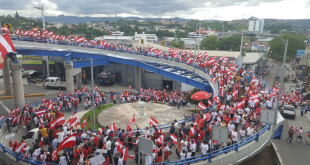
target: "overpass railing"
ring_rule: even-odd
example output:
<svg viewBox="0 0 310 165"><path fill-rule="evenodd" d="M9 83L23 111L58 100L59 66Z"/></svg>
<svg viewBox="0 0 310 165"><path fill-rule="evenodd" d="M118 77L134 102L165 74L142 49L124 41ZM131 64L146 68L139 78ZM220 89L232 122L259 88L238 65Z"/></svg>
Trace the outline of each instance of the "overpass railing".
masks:
<svg viewBox="0 0 310 165"><path fill-rule="evenodd" d="M270 130L271 124L268 124L262 129L257 133L241 141L236 144L217 150L211 152L206 154L196 156L188 159L173 161L169 162L155 163L155 165L164 164L187 164L196 162L204 160L208 160L210 163L212 158L219 155L224 154L228 152L233 150L238 151L238 147L239 148L251 142L256 141L258 142L260 136L263 134L268 130ZM36 165L43 164L43 162L41 161L35 160L28 158L23 159L22 160L23 156L15 152L14 152L0 144L0 146L5 154L6 152L16 158L16 161L21 161L28 163L34 164ZM147 56L153 56L155 55L150 55L145 52L135 52L133 51L129 52L121 50L117 50L120 52L124 52L137 54ZM205 69L195 65L190 65L193 67L202 71L210 76L211 76L208 71L208 69ZM155 58L161 58L178 62L184 63L188 64L184 61L180 61L177 59L171 59L161 56L155 56ZM195 115L179 120L179 122L185 122L192 121L194 116ZM264 86L270 91L271 89L268 85L263 79L256 75L261 82L263 82ZM166 124L163 124L158 127L162 129L166 129L170 128L170 123ZM39 42L43 42L45 41L32 40L27 39L21 41ZM32 106L40 104L40 102L37 102L32 104ZM0 129L3 123L4 125L4 121L3 120L1 123L0 121ZM105 50L110 50L115 51L115 50L109 48ZM247 71L245 71L249 74L254 74ZM66 45L68 44L58 43L56 44L61 44ZM53 163L48 163L53 165L55 164ZM217 88L217 94L219 93ZM75 46L79 46L77 45L72 45Z"/></svg>

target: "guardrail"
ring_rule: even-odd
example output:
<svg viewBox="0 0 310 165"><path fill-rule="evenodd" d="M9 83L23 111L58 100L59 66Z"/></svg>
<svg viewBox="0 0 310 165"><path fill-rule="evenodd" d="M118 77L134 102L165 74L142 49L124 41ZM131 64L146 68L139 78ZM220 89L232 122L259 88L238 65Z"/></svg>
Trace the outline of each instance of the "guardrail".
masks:
<svg viewBox="0 0 310 165"><path fill-rule="evenodd" d="M210 163L212 158L219 155L226 153L233 150L237 152L238 152L239 148L245 145L254 141L258 142L259 141L259 137L263 134L268 130L270 130L271 124L268 124L256 134L241 141L234 145L217 150L211 152L203 155L198 155L194 157L187 159L168 162L159 163L155 163L154 165L165 164L186 164L193 163L204 160L208 160ZM0 148L1 148L4 154L7 153L12 156L17 160L15 161L19 161L21 160L26 163L29 163L37 165L45 163L44 162L28 158L22 159L24 157L23 156L15 152L14 152L0 144ZM204 69L198 66L192 65L191 66L202 71L211 77L213 77L209 74L208 69ZM178 121L180 122L187 122L193 120L194 115L180 120ZM176 60L172 59L167 59L169 58L155 56L156 58L160 58L173 61L188 64L184 61L179 61L177 58ZM256 75L268 90L271 91L271 89L268 85L263 79ZM129 53L154 57L153 55L148 55L147 53L137 52L126 52ZM165 129L170 128L170 123L166 124L160 125L158 127L162 129ZM41 102L37 102L30 105L35 106L37 106ZM2 126L3 125L5 121L1 121L3 122L0 122L0 128L3 129ZM125 52L127 51L119 50L119 52ZM254 74L247 71L245 71L249 74ZM215 93L219 94L218 89L217 87L217 92ZM28 40L26 41L30 41L35 42L33 41L35 40ZM54 163L50 163L48 164L54 165ZM41 42L39 41L35 41L36 42ZM62 43L58 43L56 44L60 44ZM217 82L216 85L218 85ZM110 50L112 49L107 49ZM111 50L114 51L116 50Z"/></svg>

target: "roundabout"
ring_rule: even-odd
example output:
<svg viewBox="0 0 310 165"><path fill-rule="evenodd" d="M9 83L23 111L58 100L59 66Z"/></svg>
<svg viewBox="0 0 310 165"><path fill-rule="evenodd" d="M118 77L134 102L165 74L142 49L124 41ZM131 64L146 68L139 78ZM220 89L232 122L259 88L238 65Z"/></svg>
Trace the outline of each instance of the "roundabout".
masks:
<svg viewBox="0 0 310 165"><path fill-rule="evenodd" d="M119 104L115 106L108 108L100 113L98 116L98 122L103 126L110 126L114 121L117 127L126 130L128 120L131 120L135 113L135 118L137 126L141 128L150 127L149 121L151 117L155 118L158 122L158 125L168 124L169 123L173 123L175 119L178 121L186 116L190 116L192 114L189 110L193 110L193 107L180 107L180 110L175 106L169 106L165 104L161 103L153 103L147 102L144 106L144 116L139 115L139 103L129 103ZM135 129L136 128L134 124L131 124L130 127Z"/></svg>

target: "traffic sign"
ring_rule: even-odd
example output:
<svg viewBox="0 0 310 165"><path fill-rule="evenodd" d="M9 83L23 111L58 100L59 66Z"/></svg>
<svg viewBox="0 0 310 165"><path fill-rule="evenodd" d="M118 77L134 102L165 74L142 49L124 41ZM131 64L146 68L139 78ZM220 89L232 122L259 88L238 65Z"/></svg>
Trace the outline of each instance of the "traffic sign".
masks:
<svg viewBox="0 0 310 165"><path fill-rule="evenodd" d="M12 25L9 23L5 23L4 26L5 27L9 30L12 30Z"/></svg>
<svg viewBox="0 0 310 165"><path fill-rule="evenodd" d="M229 131L227 127L216 126L212 126L212 140L215 140L219 142L219 143L222 142L227 142L228 133Z"/></svg>
<svg viewBox="0 0 310 165"><path fill-rule="evenodd" d="M162 41L162 46L165 46L165 41Z"/></svg>
<svg viewBox="0 0 310 165"><path fill-rule="evenodd" d="M272 123L270 124L274 123L275 120L274 119L276 114L275 110L270 110L264 109L266 110L261 110L260 121L261 122L268 123Z"/></svg>
<svg viewBox="0 0 310 165"><path fill-rule="evenodd" d="M142 44L144 44L144 39L141 39L140 42Z"/></svg>

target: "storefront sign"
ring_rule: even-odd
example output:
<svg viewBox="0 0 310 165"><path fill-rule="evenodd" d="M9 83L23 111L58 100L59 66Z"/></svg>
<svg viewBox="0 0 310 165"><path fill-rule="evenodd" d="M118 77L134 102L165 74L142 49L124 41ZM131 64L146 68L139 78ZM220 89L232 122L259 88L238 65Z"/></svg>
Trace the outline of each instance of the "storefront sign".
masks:
<svg viewBox="0 0 310 165"><path fill-rule="evenodd" d="M23 59L35 60L39 60L42 61L42 56L30 55L23 55L22 58Z"/></svg>

